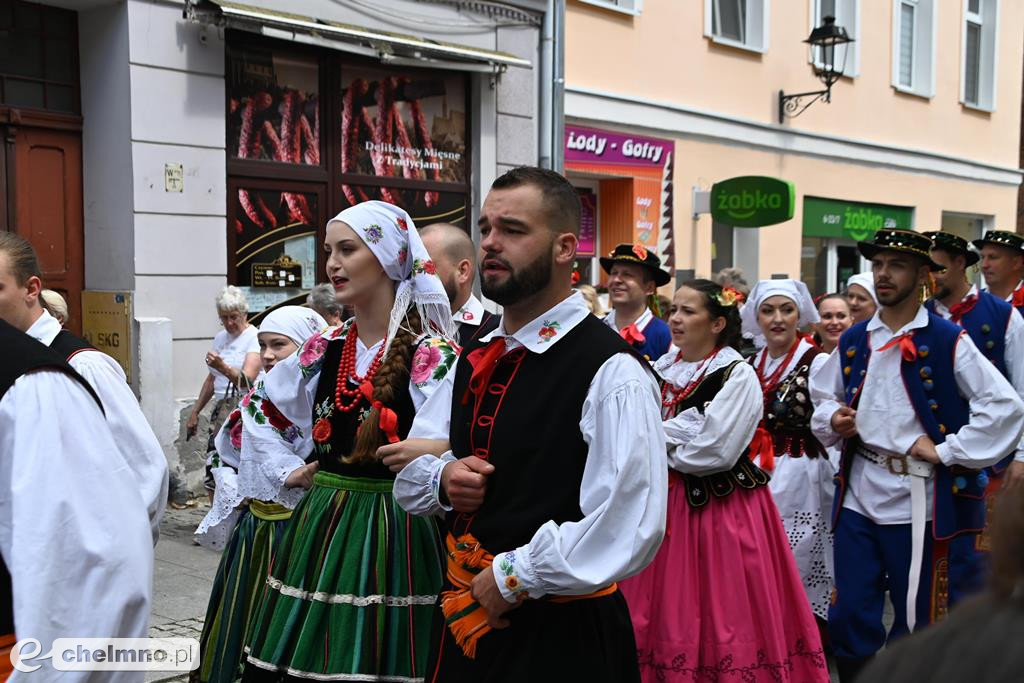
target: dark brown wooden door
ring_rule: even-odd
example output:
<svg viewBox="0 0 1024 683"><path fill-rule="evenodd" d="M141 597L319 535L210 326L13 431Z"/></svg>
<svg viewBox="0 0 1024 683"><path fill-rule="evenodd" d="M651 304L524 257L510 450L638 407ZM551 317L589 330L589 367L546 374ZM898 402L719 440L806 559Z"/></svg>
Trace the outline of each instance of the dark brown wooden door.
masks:
<svg viewBox="0 0 1024 683"><path fill-rule="evenodd" d="M13 201L14 225L9 227L32 243L38 254L44 287L59 291L68 302L70 319L67 326L77 333L81 332L81 293L84 286L82 170L81 132L18 126L8 130L14 137L14 169L7 179L7 198Z"/></svg>

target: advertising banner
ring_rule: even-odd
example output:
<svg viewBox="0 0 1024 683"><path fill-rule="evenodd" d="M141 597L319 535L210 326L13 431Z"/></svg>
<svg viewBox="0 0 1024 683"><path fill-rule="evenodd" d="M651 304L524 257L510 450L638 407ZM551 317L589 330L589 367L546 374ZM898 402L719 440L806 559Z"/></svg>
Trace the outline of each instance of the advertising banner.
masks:
<svg viewBox="0 0 1024 683"><path fill-rule="evenodd" d="M634 180L630 207L618 207L624 211L615 211L616 215L631 215L632 241L647 247L659 255L665 269L670 271L674 268L673 201L672 175L675 141L619 132L602 130L567 124L565 128L565 162L566 170L613 178L630 178ZM599 249L608 251L612 246L602 244Z"/></svg>

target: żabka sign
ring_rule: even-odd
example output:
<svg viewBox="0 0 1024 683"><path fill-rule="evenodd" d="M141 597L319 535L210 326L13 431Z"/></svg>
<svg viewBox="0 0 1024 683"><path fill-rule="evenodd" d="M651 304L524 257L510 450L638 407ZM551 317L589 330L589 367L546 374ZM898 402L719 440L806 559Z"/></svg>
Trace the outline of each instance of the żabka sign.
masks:
<svg viewBox="0 0 1024 683"><path fill-rule="evenodd" d="M795 188L791 182L769 177L753 176L743 176L725 180L713 185L711 191L711 212L713 219L717 222L738 227L760 227L785 222L793 217L795 202Z"/></svg>

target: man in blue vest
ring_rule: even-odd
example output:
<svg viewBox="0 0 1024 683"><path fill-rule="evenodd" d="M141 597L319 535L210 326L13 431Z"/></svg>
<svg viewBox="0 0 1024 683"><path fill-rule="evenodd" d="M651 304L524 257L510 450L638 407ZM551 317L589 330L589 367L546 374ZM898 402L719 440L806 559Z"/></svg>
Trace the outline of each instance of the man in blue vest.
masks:
<svg viewBox="0 0 1024 683"><path fill-rule="evenodd" d="M604 322L623 337L636 351L652 362L668 351L671 344L671 334L666 323L651 311L651 300L657 295L657 288L669 283L672 277L661 268L661 260L641 244L619 244L608 256L599 258L602 267L609 276L608 283L609 299L612 310L604 317Z"/></svg>
<svg viewBox="0 0 1024 683"><path fill-rule="evenodd" d="M963 327L977 347L1012 384L1020 396L1024 399L1024 318L1015 314L1010 304L986 291L981 291L967 280L966 269L979 261L979 254L969 248L967 241L957 235L941 232L926 232L932 241L931 259L945 269L934 274L936 289L934 296L925 305L932 312ZM949 556L949 601L952 606L965 597L983 588L987 574L986 558L988 547L987 534L962 534L951 542ZM1001 485L1011 486L1024 478L1024 448L1018 445L1017 451L985 471L990 478L985 494L988 502Z"/></svg>
<svg viewBox="0 0 1024 683"><path fill-rule="evenodd" d="M1010 303L1024 316L1024 237L1014 232L998 230L990 230L985 233L982 239L973 241L974 246L980 251L981 267L988 291Z"/></svg>
<svg viewBox="0 0 1024 683"><path fill-rule="evenodd" d="M836 590L829 616L829 632L843 683L847 683L886 642L941 617L948 601L947 542L956 536L980 531L984 523L984 468L997 463L1016 447L1024 430L1024 403L1010 384L982 354L962 329L923 308L917 295L930 274L942 268L930 258L931 241L923 234L901 230L880 230L871 241L858 243L861 254L870 261L880 308L870 320L856 324L844 333L836 350L812 379L813 431L826 446L844 440L834 512ZM888 635L882 621L884 589L889 588L896 618Z"/></svg>

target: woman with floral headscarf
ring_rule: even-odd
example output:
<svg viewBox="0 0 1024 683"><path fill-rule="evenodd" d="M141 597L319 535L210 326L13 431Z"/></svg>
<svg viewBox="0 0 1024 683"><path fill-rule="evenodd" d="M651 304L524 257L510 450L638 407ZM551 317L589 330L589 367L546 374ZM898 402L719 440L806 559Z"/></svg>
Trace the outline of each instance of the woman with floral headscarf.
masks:
<svg viewBox="0 0 1024 683"><path fill-rule="evenodd" d="M436 593L441 585L443 561L435 521L406 515L391 496L394 477L413 457L446 451L455 347L449 300L410 218L402 209L380 201L368 201L345 210L329 222L326 229L327 275L340 301L356 313L350 321L309 338L296 354L278 364L251 398L252 409L243 412L243 455L251 449L255 466L269 487L283 485L281 499L301 499L289 522L272 563L247 640L246 681L317 680L412 680L423 679ZM312 435L314 461L308 465L285 449L269 415L278 414Z"/></svg>

